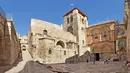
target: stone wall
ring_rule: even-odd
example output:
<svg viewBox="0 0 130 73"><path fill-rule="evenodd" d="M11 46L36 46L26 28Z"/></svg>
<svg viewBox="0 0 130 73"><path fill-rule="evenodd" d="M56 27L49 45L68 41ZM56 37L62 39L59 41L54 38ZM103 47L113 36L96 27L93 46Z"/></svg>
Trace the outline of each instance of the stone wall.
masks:
<svg viewBox="0 0 130 73"><path fill-rule="evenodd" d="M18 58L20 51L20 44L16 34L16 31L14 27L13 21L8 20L0 14L0 21L1 19L0 26L0 46L1 44L0 51L1 49L0 54L0 65L12 65Z"/></svg>
<svg viewBox="0 0 130 73"><path fill-rule="evenodd" d="M124 22L126 29L126 42L127 42L126 46L127 54L127 60L129 60L130 62L130 6L129 8L130 4L130 0L125 0L124 5Z"/></svg>
<svg viewBox="0 0 130 73"><path fill-rule="evenodd" d="M1 45L0 50L0 65L4 64L5 60L7 60L7 57L5 56L7 51L5 48L5 33L4 29L6 28L4 26L6 23L5 24L6 20L0 13L0 47Z"/></svg>
<svg viewBox="0 0 130 73"><path fill-rule="evenodd" d="M77 44L78 45L76 41L76 37L69 32L64 31L60 26L47 22L39 20L33 19L32 18L31 25L30 34L28 38L31 39L28 42L29 47L29 51L34 59L38 60L42 60L45 63L61 63L65 62L66 58L70 57L74 55L76 54L74 53L78 53L77 46L78 48ZM51 54L49 52L50 50Z"/></svg>
<svg viewBox="0 0 130 73"><path fill-rule="evenodd" d="M5 43L5 44L9 45L4 48L9 49L10 49L9 54L10 52L8 60L10 62L8 63L12 65L16 60L17 60L20 55L20 50L21 52L20 47L20 42L16 34L16 29L15 31L14 25L12 20L8 20L7 23L7 27L5 28L9 28L5 30L9 32L7 33L10 34L6 37L6 41L7 40L9 41Z"/></svg>
<svg viewBox="0 0 130 73"><path fill-rule="evenodd" d="M37 54L39 54L39 55L44 63L64 63L66 59L67 58L75 55L76 49L77 48L73 48L75 47L69 49L65 47L64 48L60 45L56 45L57 42L54 41L54 39L42 39L44 38L40 39L40 41L39 45L40 43L39 47L40 46L38 50L36 51L38 51Z"/></svg>

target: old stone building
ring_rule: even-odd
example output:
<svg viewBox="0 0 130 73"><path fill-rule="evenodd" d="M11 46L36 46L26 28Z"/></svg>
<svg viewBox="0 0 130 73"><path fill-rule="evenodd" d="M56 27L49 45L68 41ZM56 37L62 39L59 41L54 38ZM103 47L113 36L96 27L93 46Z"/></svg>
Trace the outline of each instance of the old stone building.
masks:
<svg viewBox="0 0 130 73"><path fill-rule="evenodd" d="M96 62L97 61L110 58L122 60L126 60L126 44L125 29L124 24L119 24L118 21L109 21L97 24L92 26L88 26L88 17L82 12L79 9L75 8L74 8L63 16L64 18L64 25L58 26L60 25L53 24L49 22L33 19L31 21L30 32L29 30L28 41L29 49L28 49L31 55L34 59L43 61L45 63L60 63L67 62L65 63L72 62L86 62L86 60L89 60L96 59Z"/></svg>
<svg viewBox="0 0 130 73"><path fill-rule="evenodd" d="M116 22L114 21L106 21L108 22L104 22L91 26L88 27L86 32L87 34L86 33L87 39L87 43L88 43L87 45L91 48L90 50L92 51L90 51L94 57L95 57L97 61L102 60L108 58L113 58L113 59L115 58L121 60L126 60L126 39L125 32L126 30L124 24L119 24L117 20Z"/></svg>
<svg viewBox="0 0 130 73"><path fill-rule="evenodd" d="M41 60L45 63L63 63L67 60L66 59L76 55L80 56L84 54L88 49L88 47L86 45L86 35L85 37L86 32L86 28L88 25L88 23L87 16L78 9L76 8L75 8L69 12L68 13L64 15L64 24L65 25L61 26L48 22L35 19L31 19L31 24L29 33L28 38L29 51L33 58L37 60ZM81 61L84 60L83 58L79 60Z"/></svg>
<svg viewBox="0 0 130 73"><path fill-rule="evenodd" d="M86 34L87 38L88 46L91 47L91 51L94 56L96 59L96 61L100 61L98 60L103 59L107 57L110 57L111 54L115 54L116 50L115 47L116 49L115 43L114 30L115 22L113 21L107 21L109 22L100 23L93 26L89 26L87 29L87 36Z"/></svg>
<svg viewBox="0 0 130 73"><path fill-rule="evenodd" d="M109 22L105 22L101 23L91 26L90 25L87 29L87 36L86 34L87 38L88 46L91 47L91 51L94 56L95 57L97 61L108 58L116 58L120 60L126 60L126 43L125 30L126 32L124 24L119 24L117 20L116 22L114 21L107 21Z"/></svg>
<svg viewBox="0 0 130 73"><path fill-rule="evenodd" d="M13 20L10 20L6 19L6 17L4 11L3 12L2 8L0 8L0 46L1 44L0 51L0 65L12 65L18 58L20 51L20 44L18 39L16 35L16 29L15 31Z"/></svg>

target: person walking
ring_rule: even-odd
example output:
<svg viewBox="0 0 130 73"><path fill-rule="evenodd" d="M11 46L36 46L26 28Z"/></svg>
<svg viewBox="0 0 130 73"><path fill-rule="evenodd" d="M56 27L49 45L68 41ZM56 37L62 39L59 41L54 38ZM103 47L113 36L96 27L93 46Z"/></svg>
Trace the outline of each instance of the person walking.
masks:
<svg viewBox="0 0 130 73"><path fill-rule="evenodd" d="M95 56L93 59L93 64L95 64Z"/></svg>
<svg viewBox="0 0 130 73"><path fill-rule="evenodd" d="M88 58L86 62L88 63Z"/></svg>

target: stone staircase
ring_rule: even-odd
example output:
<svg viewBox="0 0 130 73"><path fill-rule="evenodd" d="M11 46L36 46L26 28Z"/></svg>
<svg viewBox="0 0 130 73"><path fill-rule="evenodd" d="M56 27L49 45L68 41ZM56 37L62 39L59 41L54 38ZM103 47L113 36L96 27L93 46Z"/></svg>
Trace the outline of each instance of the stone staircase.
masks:
<svg viewBox="0 0 130 73"><path fill-rule="evenodd" d="M31 61L32 59L32 58L28 51L26 50L27 51L22 51L22 58L23 60L17 64L17 65L13 67L9 70L4 73L19 73L22 69L23 71L25 64L26 66L27 61Z"/></svg>

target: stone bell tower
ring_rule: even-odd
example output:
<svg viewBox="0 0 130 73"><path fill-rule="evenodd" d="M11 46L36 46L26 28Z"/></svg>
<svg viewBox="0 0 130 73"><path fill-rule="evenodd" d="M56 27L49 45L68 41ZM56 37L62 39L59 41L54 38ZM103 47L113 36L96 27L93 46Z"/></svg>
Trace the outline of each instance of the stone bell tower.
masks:
<svg viewBox="0 0 130 73"><path fill-rule="evenodd" d="M86 38L86 27L88 27L88 19L86 15L78 9L76 8L73 9L64 15L64 24L63 29L71 33L76 36L77 36L78 48L78 54L80 55L85 54L83 53L87 50L86 49L85 47L87 43Z"/></svg>

